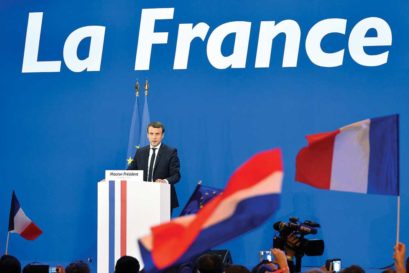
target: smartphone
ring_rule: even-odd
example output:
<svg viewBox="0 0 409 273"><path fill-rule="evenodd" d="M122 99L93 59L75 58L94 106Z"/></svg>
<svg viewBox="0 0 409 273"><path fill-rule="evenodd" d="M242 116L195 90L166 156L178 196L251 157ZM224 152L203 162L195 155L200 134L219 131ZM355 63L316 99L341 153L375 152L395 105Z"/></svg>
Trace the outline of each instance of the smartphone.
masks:
<svg viewBox="0 0 409 273"><path fill-rule="evenodd" d="M50 265L49 270L48 272L51 273L58 273L58 268L56 267L51 267Z"/></svg>
<svg viewBox="0 0 409 273"><path fill-rule="evenodd" d="M340 272L341 270L341 259L337 258L333 258L335 259L328 259L326 262L326 269L329 271L336 272Z"/></svg>
<svg viewBox="0 0 409 273"><path fill-rule="evenodd" d="M266 260L270 262L273 260L272 256L272 252L269 250L261 250L263 251L259 251L259 260L260 262Z"/></svg>

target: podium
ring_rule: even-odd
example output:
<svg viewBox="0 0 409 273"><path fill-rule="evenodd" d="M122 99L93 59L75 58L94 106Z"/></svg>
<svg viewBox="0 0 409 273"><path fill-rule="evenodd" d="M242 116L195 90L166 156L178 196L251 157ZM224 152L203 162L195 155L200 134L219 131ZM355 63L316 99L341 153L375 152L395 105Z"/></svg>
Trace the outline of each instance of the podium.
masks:
<svg viewBox="0 0 409 273"><path fill-rule="evenodd" d="M126 255L136 257L143 268L143 266L137 243L137 239L150 232L150 227L170 220L170 185L161 183L143 182L143 171L133 171L107 170L105 173L105 180L98 182L98 210L97 247L97 273L110 273L114 272L115 263L122 256Z"/></svg>

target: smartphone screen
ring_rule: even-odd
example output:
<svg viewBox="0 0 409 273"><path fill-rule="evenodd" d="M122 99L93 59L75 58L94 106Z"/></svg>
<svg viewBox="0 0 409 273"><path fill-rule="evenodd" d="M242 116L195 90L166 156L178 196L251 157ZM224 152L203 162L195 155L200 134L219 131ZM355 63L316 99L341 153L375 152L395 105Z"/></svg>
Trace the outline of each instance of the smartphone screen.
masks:
<svg viewBox="0 0 409 273"><path fill-rule="evenodd" d="M340 272L341 268L341 260L335 260L332 262L333 264L332 268L334 272Z"/></svg>
<svg viewBox="0 0 409 273"><path fill-rule="evenodd" d="M266 260L271 262L272 260L272 255L271 251L267 250L262 250L264 251L259 251L259 260L261 261Z"/></svg>

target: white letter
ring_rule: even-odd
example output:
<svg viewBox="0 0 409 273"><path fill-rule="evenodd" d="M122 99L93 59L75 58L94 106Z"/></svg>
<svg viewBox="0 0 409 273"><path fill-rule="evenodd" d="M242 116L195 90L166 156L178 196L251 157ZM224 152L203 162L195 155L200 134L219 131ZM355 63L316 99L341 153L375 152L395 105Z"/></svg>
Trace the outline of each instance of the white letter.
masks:
<svg viewBox="0 0 409 273"><path fill-rule="evenodd" d="M135 66L135 70L149 70L151 53L153 43L154 44L166 44L168 39L168 32L155 32L154 29L156 20L173 19L174 8L158 8L156 9L142 9L140 28L136 55Z"/></svg>
<svg viewBox="0 0 409 273"><path fill-rule="evenodd" d="M326 67L336 67L342 65L344 53L344 49L338 51L333 53L327 53L322 50L321 46L321 42L323 38L327 35L331 33L336 33L345 34L346 24L347 21L345 19L334 18L330 19L323 20L317 23L312 27L307 35L306 42L306 50L309 57L311 61L315 64L319 66Z"/></svg>
<svg viewBox="0 0 409 273"><path fill-rule="evenodd" d="M230 22L221 25L214 30L211 34L208 41L207 48L207 55L210 62L214 67L220 69L224 69L229 67L236 68L245 68L247 55L251 24L250 22ZM223 56L221 50L222 44L227 35L231 34L235 32L235 41L233 49L233 53L229 56Z"/></svg>
<svg viewBox="0 0 409 273"><path fill-rule="evenodd" d="M71 71L76 72L81 72L85 70L90 71L99 71L101 63L105 31L105 27L101 26L86 26L78 29L71 33L66 40L63 52L64 60L67 66ZM87 37L91 38L90 39L90 45L89 50L88 57L82 60L78 58L77 52L79 44Z"/></svg>
<svg viewBox="0 0 409 273"><path fill-rule="evenodd" d="M281 33L285 33L286 38L285 43L282 66L285 67L296 67L298 58L300 39L301 33L299 25L295 21L291 20L285 20L275 25L275 21L262 21L260 27L259 37L257 49L255 67L266 68L270 67L271 52L274 38Z"/></svg>
<svg viewBox="0 0 409 273"><path fill-rule="evenodd" d="M205 23L202 22L193 27L193 24L180 24L178 34L174 64L174 69L187 69L188 58L190 51L190 47L192 40L199 37L203 42L205 38L210 27Z"/></svg>
<svg viewBox="0 0 409 273"><path fill-rule="evenodd" d="M379 66L387 63L389 51L384 51L383 53L371 55L367 54L364 50L365 46L392 46L392 35L390 27L387 22L380 18L375 17L371 17L362 20L355 25L351 32L349 40L349 50L352 58L359 64L365 66ZM377 35L376 37L366 37L367 31L373 28L376 31Z"/></svg>
<svg viewBox="0 0 409 273"><path fill-rule="evenodd" d="M34 13L29 13L29 14L24 52L22 71L23 73L38 72L59 72L61 65L61 61L38 61L38 56L41 30L43 13L41 12L36 12Z"/></svg>

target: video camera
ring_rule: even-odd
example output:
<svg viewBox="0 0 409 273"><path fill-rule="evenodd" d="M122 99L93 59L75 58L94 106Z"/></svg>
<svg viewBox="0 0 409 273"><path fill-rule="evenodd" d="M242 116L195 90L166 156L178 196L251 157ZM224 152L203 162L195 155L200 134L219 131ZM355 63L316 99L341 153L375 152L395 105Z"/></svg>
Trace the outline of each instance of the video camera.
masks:
<svg viewBox="0 0 409 273"><path fill-rule="evenodd" d="M312 234L317 234L317 230L320 226L319 224L309 220L307 220L302 223L300 223L298 218L293 217L289 219L289 222L276 222L273 226L276 231L278 231L278 235L274 236L273 245L274 248L278 248L286 252L286 255L290 257L296 257L295 272L300 272L301 268L301 260L304 255L311 256L319 256L323 254L324 250L324 241L316 239L309 239L303 238L307 235ZM294 273L294 268L290 267L290 271Z"/></svg>

